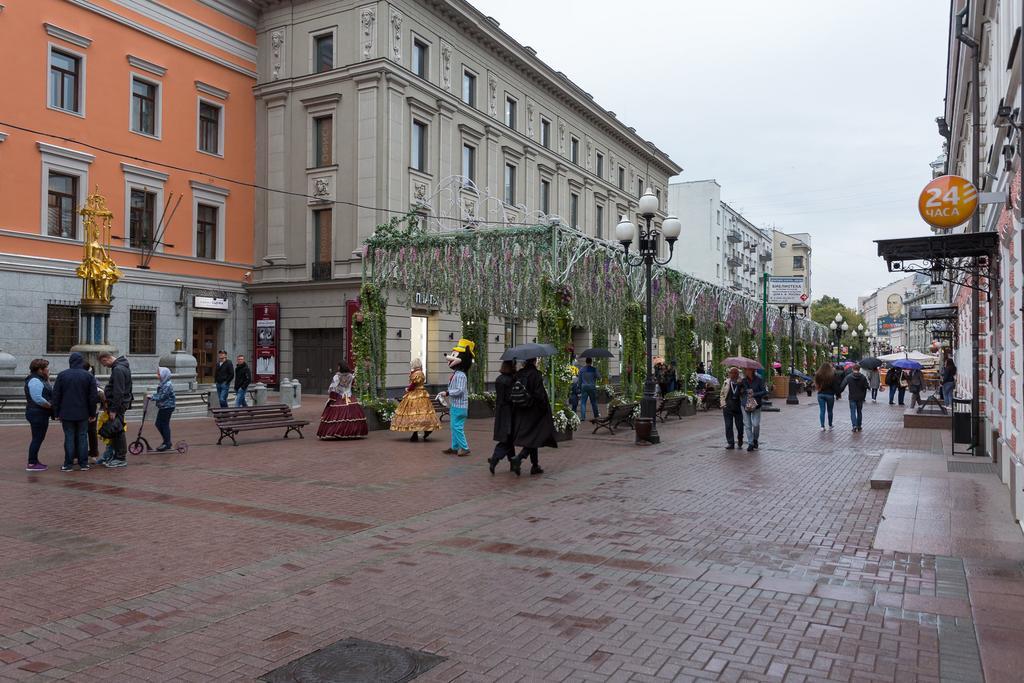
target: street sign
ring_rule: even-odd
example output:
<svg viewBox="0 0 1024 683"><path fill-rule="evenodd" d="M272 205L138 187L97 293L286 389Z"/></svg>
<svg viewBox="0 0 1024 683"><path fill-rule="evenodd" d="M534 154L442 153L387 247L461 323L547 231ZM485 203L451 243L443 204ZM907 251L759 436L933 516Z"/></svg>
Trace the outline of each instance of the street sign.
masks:
<svg viewBox="0 0 1024 683"><path fill-rule="evenodd" d="M919 213L926 223L938 229L949 229L961 225L971 218L978 206L979 198L976 188L966 179L960 176L944 175L931 181L923 189L919 198Z"/></svg>
<svg viewBox="0 0 1024 683"><path fill-rule="evenodd" d="M808 296L805 291L804 276L768 276L768 304L783 305L793 304L802 306L809 305Z"/></svg>

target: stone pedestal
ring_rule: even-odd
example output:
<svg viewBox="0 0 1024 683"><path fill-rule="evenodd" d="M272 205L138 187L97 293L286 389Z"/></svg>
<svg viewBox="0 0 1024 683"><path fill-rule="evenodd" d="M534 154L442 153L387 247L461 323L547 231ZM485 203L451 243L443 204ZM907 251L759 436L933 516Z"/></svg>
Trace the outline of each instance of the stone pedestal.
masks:
<svg viewBox="0 0 1024 683"><path fill-rule="evenodd" d="M17 362L14 356L0 349L0 401L24 400L24 381L28 373L27 367L24 373L17 373Z"/></svg>
<svg viewBox="0 0 1024 683"><path fill-rule="evenodd" d="M258 406L267 404L267 386L261 382L250 384L249 390L254 396L253 401L254 405Z"/></svg>
<svg viewBox="0 0 1024 683"><path fill-rule="evenodd" d="M171 372L172 384L176 392L195 392L198 386L197 379L197 359L183 349L183 342L179 338L175 343L175 350L160 357L157 367L167 367ZM212 405L219 405L215 400Z"/></svg>
<svg viewBox="0 0 1024 683"><path fill-rule="evenodd" d="M302 394L301 389L301 384L299 380L293 378L292 382L293 388L293 400L294 402L293 407L301 407L301 398Z"/></svg>

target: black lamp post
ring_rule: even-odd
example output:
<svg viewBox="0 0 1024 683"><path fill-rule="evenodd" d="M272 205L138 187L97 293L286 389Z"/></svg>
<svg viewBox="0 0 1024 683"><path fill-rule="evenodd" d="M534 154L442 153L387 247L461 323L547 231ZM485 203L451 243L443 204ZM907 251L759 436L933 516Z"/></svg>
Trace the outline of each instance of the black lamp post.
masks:
<svg viewBox="0 0 1024 683"><path fill-rule="evenodd" d="M645 270L646 300L646 377L641 405L641 413L636 425L637 442L659 443L660 438L657 432L656 421L657 401L652 359L653 354L652 265L665 265L670 261L675 243L681 232L681 222L674 216L667 217L659 228L651 225L659 207L658 199L649 187L638 202L638 214L643 220L638 234L637 227L624 215L615 230L616 239L623 245L626 263L635 266L643 265ZM663 234L669 248L669 255L662 260L658 260L658 241ZM637 253L631 253L628 249L635 236L639 237Z"/></svg>
<svg viewBox="0 0 1024 683"><path fill-rule="evenodd" d="M799 401L797 397L798 389L796 374L796 344L795 333L796 321L798 317L806 317L808 309L808 307L795 304L789 304L788 308L784 306L779 306L780 314L783 318L788 314L791 324L791 335L790 333L791 347L788 390L786 405L798 405Z"/></svg>
<svg viewBox="0 0 1024 683"><path fill-rule="evenodd" d="M838 364L841 350L840 346L843 333L849 329L849 324L845 322L841 313L837 313L834 320L828 325L834 336L835 342L835 362Z"/></svg>

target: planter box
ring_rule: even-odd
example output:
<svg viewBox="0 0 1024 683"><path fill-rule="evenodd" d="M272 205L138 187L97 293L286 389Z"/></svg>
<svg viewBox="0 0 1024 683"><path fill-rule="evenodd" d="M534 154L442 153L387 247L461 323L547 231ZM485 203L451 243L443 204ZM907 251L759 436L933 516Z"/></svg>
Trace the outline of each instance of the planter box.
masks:
<svg viewBox="0 0 1024 683"><path fill-rule="evenodd" d="M788 389L789 377L777 376L772 379L772 385L771 398L788 398Z"/></svg>
<svg viewBox="0 0 1024 683"><path fill-rule="evenodd" d="M474 400L472 399L468 401L468 419L473 419L494 418L494 410L490 404L484 400Z"/></svg>
<svg viewBox="0 0 1024 683"><path fill-rule="evenodd" d="M555 436L555 440L559 443L573 439L573 431L557 432L556 430Z"/></svg>
<svg viewBox="0 0 1024 683"><path fill-rule="evenodd" d="M380 420L375 410L366 409L365 412L368 429L370 431L388 430L390 427L390 422L385 422Z"/></svg>
<svg viewBox="0 0 1024 683"><path fill-rule="evenodd" d="M692 416L697 414L696 405L689 401L685 401L681 406L680 414L685 417L686 416Z"/></svg>

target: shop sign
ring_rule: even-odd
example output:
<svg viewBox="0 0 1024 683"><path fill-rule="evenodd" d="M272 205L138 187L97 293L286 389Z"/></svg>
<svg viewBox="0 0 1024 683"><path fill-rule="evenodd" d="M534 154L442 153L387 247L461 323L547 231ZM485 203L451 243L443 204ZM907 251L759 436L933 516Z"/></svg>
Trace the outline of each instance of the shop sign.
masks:
<svg viewBox="0 0 1024 683"><path fill-rule="evenodd" d="M805 281L803 276L768 276L768 304L783 305L793 304L802 306L807 305L808 296L805 290Z"/></svg>
<svg viewBox="0 0 1024 683"><path fill-rule="evenodd" d="M279 338L279 304L257 304L253 306L255 363L254 381L263 383L274 388L278 386Z"/></svg>
<svg viewBox="0 0 1024 683"><path fill-rule="evenodd" d="M436 295L426 292L416 292L414 295L414 303L416 307L440 308L440 300Z"/></svg>
<svg viewBox="0 0 1024 683"><path fill-rule="evenodd" d="M193 299L193 307L197 309L230 310L230 304L227 298L202 296L195 296Z"/></svg>
<svg viewBox="0 0 1024 683"><path fill-rule="evenodd" d="M971 182L961 176L945 175L928 182L919 196L919 212L924 221L934 228L943 229L950 229L963 224L974 214L978 207L979 197L977 190Z"/></svg>

